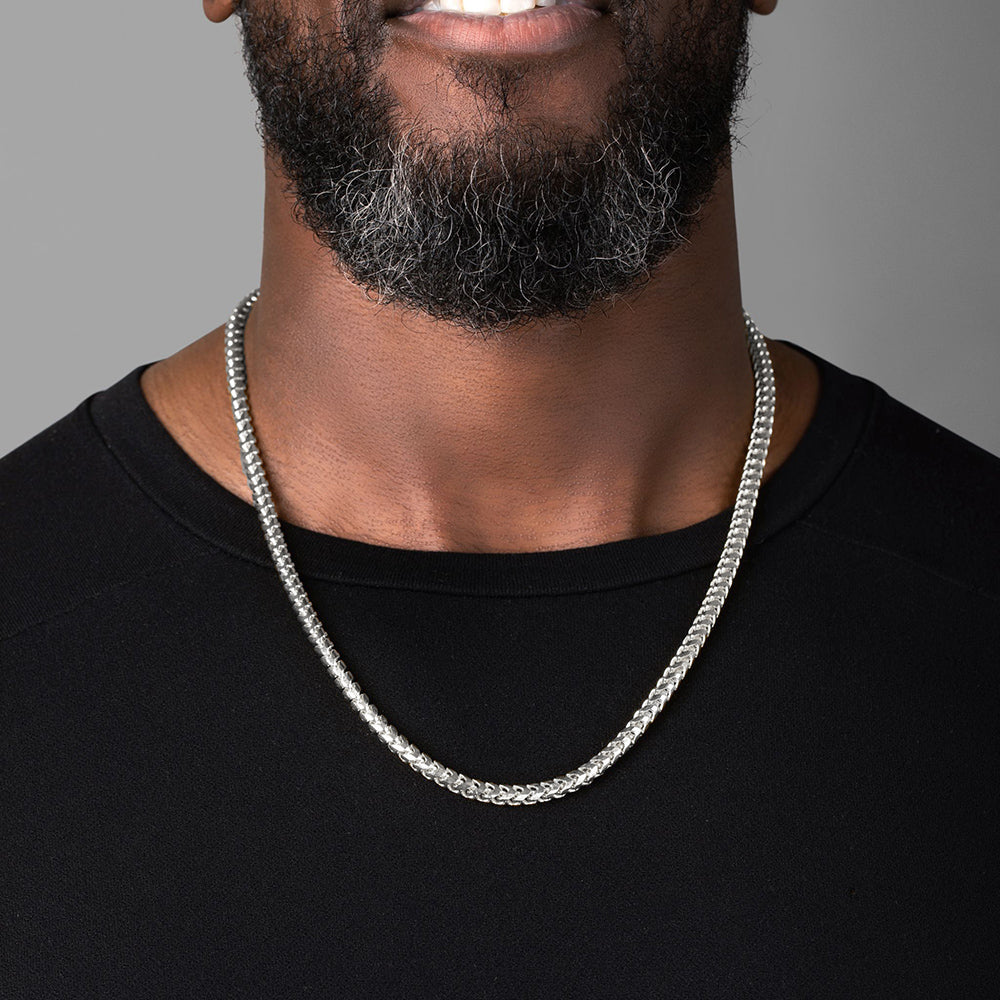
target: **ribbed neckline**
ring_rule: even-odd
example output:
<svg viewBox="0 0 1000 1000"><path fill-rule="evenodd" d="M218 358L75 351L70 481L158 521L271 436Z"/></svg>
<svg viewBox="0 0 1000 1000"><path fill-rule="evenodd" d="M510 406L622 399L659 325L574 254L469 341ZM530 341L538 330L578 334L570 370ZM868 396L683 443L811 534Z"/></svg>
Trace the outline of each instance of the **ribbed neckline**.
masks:
<svg viewBox="0 0 1000 1000"><path fill-rule="evenodd" d="M327 535L282 522L289 548L301 576L345 584L461 594L510 597L593 592L639 584L714 565L721 550L732 508L703 521L673 532L575 548L532 553L473 553L399 549ZM259 565L272 565L254 507L219 485L184 452L155 415L141 389L140 376L148 365L142 365L87 402L90 417L103 441L135 483L167 515L213 546ZM757 545L802 515L827 489L845 465L861 436L879 392L872 383L847 373L797 346L818 364L821 380L817 411L795 450L762 488L751 534L751 545Z"/></svg>

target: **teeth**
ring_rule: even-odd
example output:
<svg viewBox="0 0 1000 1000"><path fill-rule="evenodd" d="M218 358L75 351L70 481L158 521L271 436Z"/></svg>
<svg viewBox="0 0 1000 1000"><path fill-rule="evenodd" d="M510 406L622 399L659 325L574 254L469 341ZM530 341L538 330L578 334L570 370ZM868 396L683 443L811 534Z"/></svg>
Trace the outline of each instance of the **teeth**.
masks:
<svg viewBox="0 0 1000 1000"><path fill-rule="evenodd" d="M429 0L417 10L432 12L444 11L459 12L481 16L501 16L525 11L540 7L554 6L562 0Z"/></svg>

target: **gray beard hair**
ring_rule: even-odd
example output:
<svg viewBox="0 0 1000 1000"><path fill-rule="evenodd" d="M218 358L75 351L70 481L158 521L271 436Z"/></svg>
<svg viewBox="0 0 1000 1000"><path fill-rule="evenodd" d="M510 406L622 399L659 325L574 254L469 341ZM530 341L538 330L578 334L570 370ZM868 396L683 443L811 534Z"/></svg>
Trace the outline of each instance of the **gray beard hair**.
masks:
<svg viewBox="0 0 1000 1000"><path fill-rule="evenodd" d="M496 165L486 176L476 176L486 158L482 141L475 146L475 160L463 169L469 152L452 148L445 163L437 147L406 137L393 146L392 162L381 168L366 166L327 193L343 223L335 232L316 219L319 235L336 253L345 271L384 302L398 302L473 330L499 330L548 315L572 315L636 283L653 258L679 245L683 240L673 208L677 198L679 169L671 164L653 162L642 149L631 151L619 136L572 157L577 174L561 173L553 158L526 147L522 131L517 153L494 157ZM647 167L640 172L633 167L637 160Z"/></svg>
<svg viewBox="0 0 1000 1000"><path fill-rule="evenodd" d="M346 7L336 46L323 39L316 25L298 29L256 0L239 8L248 74L260 106L260 129L269 148L280 156L299 217L333 253L340 269L379 302L398 304L478 333L496 332L554 316L577 316L640 285L654 266L684 243L728 153L733 111L746 78L746 16L732 11L674 30L670 78L662 80L666 61L624 16L622 34L628 41L630 74L612 94L601 134L580 139L571 135L556 136L513 119L520 77L515 69L465 60L451 64L456 80L475 91L492 126L442 144L412 124L401 127L393 100L377 76L378 28L362 8Z"/></svg>

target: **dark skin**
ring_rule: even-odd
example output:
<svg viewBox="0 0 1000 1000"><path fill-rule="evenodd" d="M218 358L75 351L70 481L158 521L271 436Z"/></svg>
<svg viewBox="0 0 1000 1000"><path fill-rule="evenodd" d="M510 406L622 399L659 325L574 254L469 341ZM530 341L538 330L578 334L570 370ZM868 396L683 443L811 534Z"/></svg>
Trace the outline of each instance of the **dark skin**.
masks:
<svg viewBox="0 0 1000 1000"><path fill-rule="evenodd" d="M731 174L723 169L686 247L663 262L642 288L579 319L535 322L510 334L484 339L418 313L376 303L340 272L309 231L295 221L279 166L267 159L262 294L245 331L249 385L258 436L282 519L322 532L400 548L506 552L569 548L676 530L725 510L734 498L753 412L753 383L744 338ZM223 486L248 501L223 371L222 326L145 372L141 386L155 413L192 459ZM814 412L819 376L810 360L785 345L769 342L777 374L778 406L766 478L790 455ZM395 52L400 93L411 79L417 95L429 56ZM572 57L553 86L566 89L570 103L603 98L591 79L588 92L572 93L576 71ZM230 0L203 0L208 19L222 22L233 12ZM769 14L777 0L756 0L753 11ZM538 114L561 114L558 103L538 108ZM338 0L311 0L307 7L334 6ZM676 0L660 0L661 12Z"/></svg>

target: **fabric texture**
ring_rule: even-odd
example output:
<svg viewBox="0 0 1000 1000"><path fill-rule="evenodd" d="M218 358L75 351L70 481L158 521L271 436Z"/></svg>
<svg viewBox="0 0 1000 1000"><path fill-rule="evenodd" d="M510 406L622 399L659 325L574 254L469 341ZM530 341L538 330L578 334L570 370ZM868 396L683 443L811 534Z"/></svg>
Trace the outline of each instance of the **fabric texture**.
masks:
<svg viewBox="0 0 1000 1000"><path fill-rule="evenodd" d="M0 745L2 749L0 995L15 997L740 997L995 997L996 983L996 733L1000 622L1000 461L920 416L869 383L817 358L823 380L818 410L800 445L762 490L748 550L718 624L678 692L634 749L588 789L540 807L498 808L457 798L418 776L383 748L345 701L304 636L273 569L253 509L206 476L174 442L142 397L139 368L0 461ZM657 679L693 618L723 544L726 512L678 532L565 551L522 554L443 553L385 548L287 526L288 545L322 621L363 688L393 724L428 754L476 778L517 783L552 777L580 765L620 729Z"/></svg>

